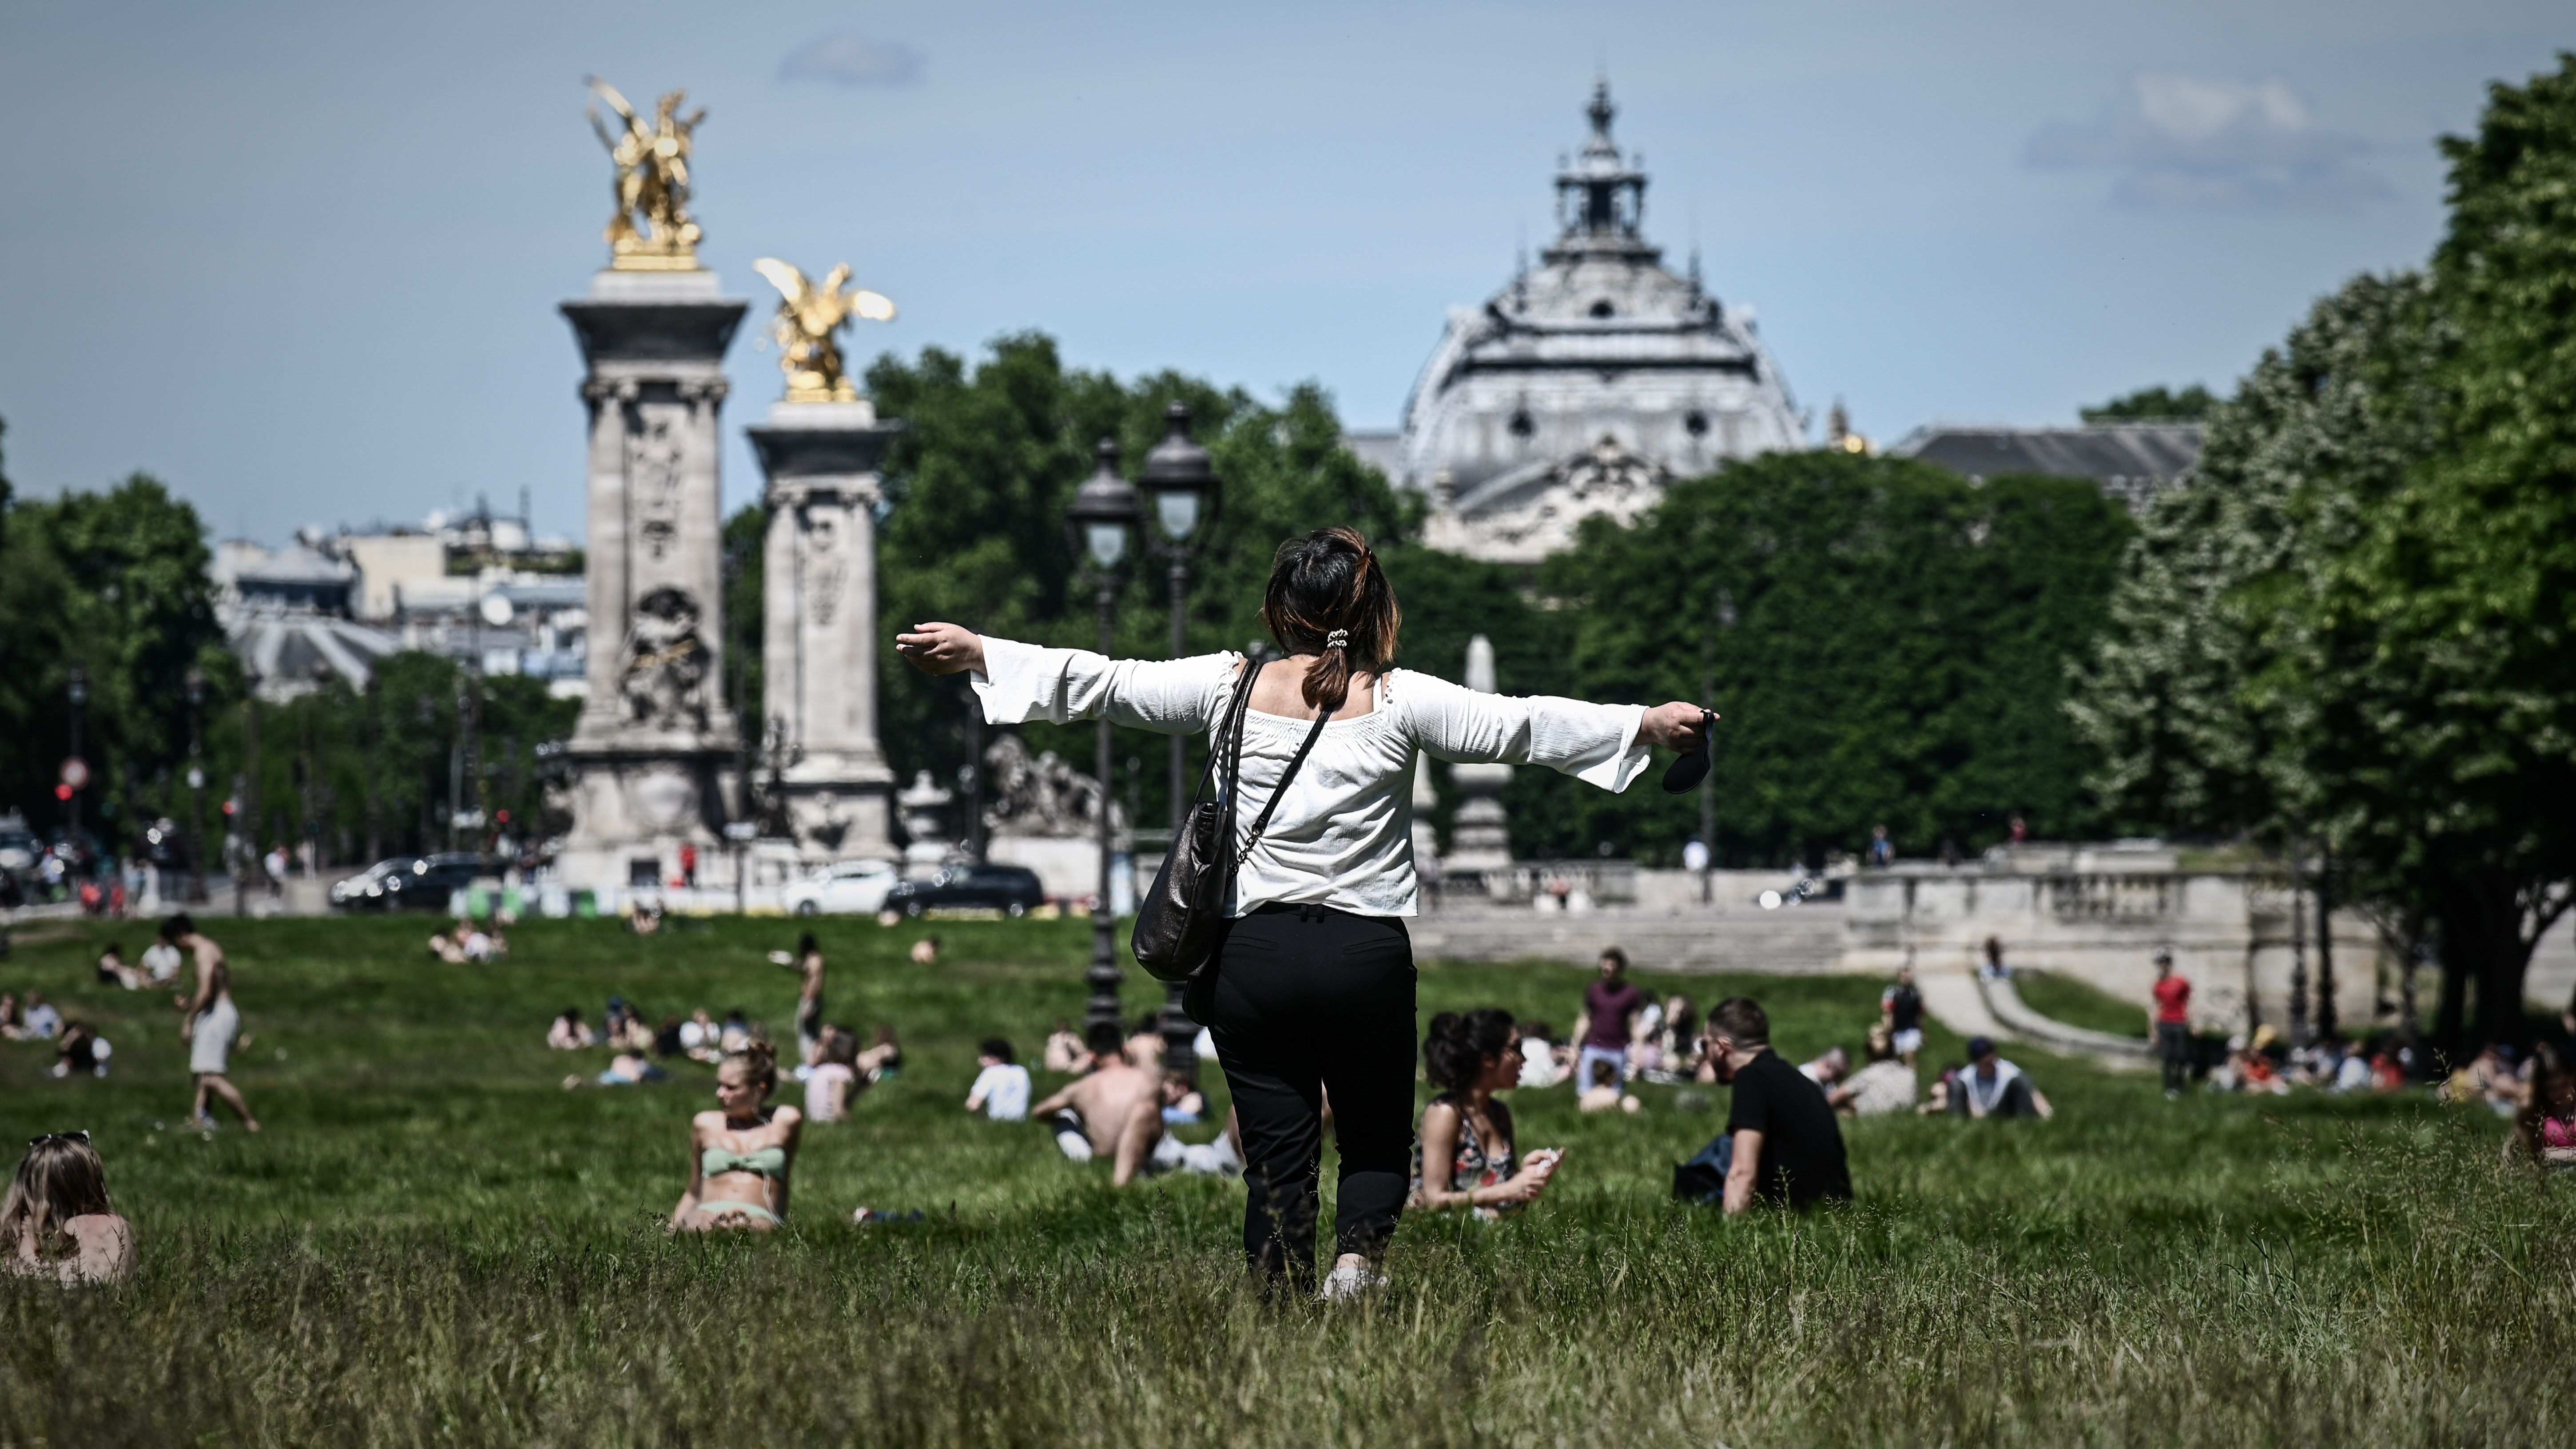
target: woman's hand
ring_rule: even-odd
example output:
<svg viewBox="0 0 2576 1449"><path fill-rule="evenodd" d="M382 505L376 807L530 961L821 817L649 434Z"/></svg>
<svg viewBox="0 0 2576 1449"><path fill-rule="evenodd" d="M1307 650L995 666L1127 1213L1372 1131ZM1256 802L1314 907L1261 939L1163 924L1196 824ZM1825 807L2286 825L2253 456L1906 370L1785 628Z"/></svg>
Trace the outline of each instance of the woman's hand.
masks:
<svg viewBox="0 0 2576 1449"><path fill-rule="evenodd" d="M914 631L896 635L897 652L917 668L934 675L985 671L985 656L980 636L960 626L942 622L917 624Z"/></svg>
<svg viewBox="0 0 2576 1449"><path fill-rule="evenodd" d="M1648 709L1640 722L1638 738L1652 746L1687 752L1697 748L1701 740L1702 706L1683 702L1673 702Z"/></svg>
<svg viewBox="0 0 2576 1449"><path fill-rule="evenodd" d="M1503 1194L1496 1205L1526 1204L1536 1201L1543 1193L1557 1166L1558 1156L1555 1152L1543 1149L1530 1155L1515 1175L1502 1184Z"/></svg>

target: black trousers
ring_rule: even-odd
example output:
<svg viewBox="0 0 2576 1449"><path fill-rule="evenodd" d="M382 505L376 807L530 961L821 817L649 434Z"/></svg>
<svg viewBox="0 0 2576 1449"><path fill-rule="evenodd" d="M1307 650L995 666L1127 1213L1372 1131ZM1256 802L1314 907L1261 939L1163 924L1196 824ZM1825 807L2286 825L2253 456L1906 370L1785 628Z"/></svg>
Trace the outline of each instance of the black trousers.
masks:
<svg viewBox="0 0 2576 1449"><path fill-rule="evenodd" d="M2189 1026L2185 1024L2159 1022L2156 1028L2162 1063L2164 1088L2169 1092L2180 1092L2188 1088L2195 1047Z"/></svg>
<svg viewBox="0 0 2576 1449"><path fill-rule="evenodd" d="M1358 916L1320 906L1265 906L1231 922L1213 969L1190 989L1190 1013L1209 1026L1232 1094L1246 1160L1245 1253L1253 1270L1303 1288L1313 1283L1324 1103L1328 1092L1340 1155L1335 1230L1336 1252L1377 1256L1394 1230L1409 1183L1413 1129L1416 976L1408 933L1400 919Z"/></svg>

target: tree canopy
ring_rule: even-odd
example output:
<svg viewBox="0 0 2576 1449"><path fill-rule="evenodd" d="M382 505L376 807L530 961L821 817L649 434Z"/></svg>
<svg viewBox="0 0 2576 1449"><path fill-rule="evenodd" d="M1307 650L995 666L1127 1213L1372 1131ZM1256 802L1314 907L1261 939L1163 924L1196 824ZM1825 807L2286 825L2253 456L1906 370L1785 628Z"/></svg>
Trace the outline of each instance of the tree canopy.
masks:
<svg viewBox="0 0 2576 1449"><path fill-rule="evenodd" d="M2103 758L2098 782L2111 801L2180 829L2310 839L2331 850L2344 888L2373 904L2405 945L2437 945L2445 970L2441 1033L2447 1042L2520 1037L2524 973L2535 941L2567 907L2576 873L2576 665L2567 648L2576 618L2576 55L2553 73L2494 90L2477 136L2449 139L2451 223L2427 274L2359 278L2319 304L2215 412L2198 475L2158 501L2126 565L2105 636L2072 713Z"/></svg>
<svg viewBox="0 0 2576 1449"><path fill-rule="evenodd" d="M1976 485L1926 463L1834 453L1771 454L1674 487L1630 527L1596 517L1542 575L1548 592L1562 600L1573 641L1573 682L1587 697L1644 700L1711 696L1722 714L1716 759L1719 859L1767 864L1861 847L1877 823L1918 854L1947 838L1970 850L1997 839L2017 812L2040 834L2078 835L2097 823L2082 757L2062 712L2067 662L2100 627L2112 575L2133 528L2125 512L2090 481L2011 476ZM1581 799L1594 835L1646 858L1669 860L1696 826L1696 802L1660 796Z"/></svg>
<svg viewBox="0 0 2576 1449"><path fill-rule="evenodd" d="M2195 421L2207 419L2219 400L2202 384L2194 383L2177 390L2160 385L2143 388L2096 405L2079 409L2080 418L2087 424L2132 421Z"/></svg>

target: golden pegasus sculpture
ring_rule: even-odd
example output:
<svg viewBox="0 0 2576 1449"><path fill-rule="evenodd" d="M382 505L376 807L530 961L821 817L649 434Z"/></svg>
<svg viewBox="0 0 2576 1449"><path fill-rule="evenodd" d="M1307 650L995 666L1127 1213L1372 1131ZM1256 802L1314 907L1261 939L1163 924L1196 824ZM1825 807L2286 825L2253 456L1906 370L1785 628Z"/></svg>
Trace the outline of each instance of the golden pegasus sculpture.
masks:
<svg viewBox="0 0 2576 1449"><path fill-rule="evenodd" d="M896 315L895 304L880 294L848 286L853 272L847 263L838 264L817 284L798 268L776 258L759 258L752 266L781 293L781 301L769 331L781 350L788 402L857 402L858 394L848 376L836 335L852 317L875 321L891 321Z"/></svg>
<svg viewBox="0 0 2576 1449"><path fill-rule="evenodd" d="M617 270L682 271L697 270L696 247L703 234L688 212L690 189L689 163L695 127L706 118L704 107L684 118L678 113L687 93L677 88L662 96L649 123L606 81L591 75L586 83L621 121L623 129L613 133L595 108L585 113L613 161L616 211L604 234L612 249L612 268Z"/></svg>

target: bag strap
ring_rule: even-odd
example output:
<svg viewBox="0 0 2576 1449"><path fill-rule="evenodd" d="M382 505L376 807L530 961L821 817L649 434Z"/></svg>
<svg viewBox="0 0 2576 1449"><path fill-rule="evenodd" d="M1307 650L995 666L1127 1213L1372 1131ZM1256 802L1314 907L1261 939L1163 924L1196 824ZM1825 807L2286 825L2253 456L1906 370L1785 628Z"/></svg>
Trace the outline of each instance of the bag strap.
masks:
<svg viewBox="0 0 2576 1449"><path fill-rule="evenodd" d="M1220 759L1226 752L1229 740L1239 740L1243 710L1248 699L1249 687L1239 686L1213 738L1210 752L1190 801L1193 808L1205 797L1207 788L1214 776ZM1250 662L1245 660L1245 672L1250 672ZM1227 788L1231 788L1232 777L1229 773Z"/></svg>

